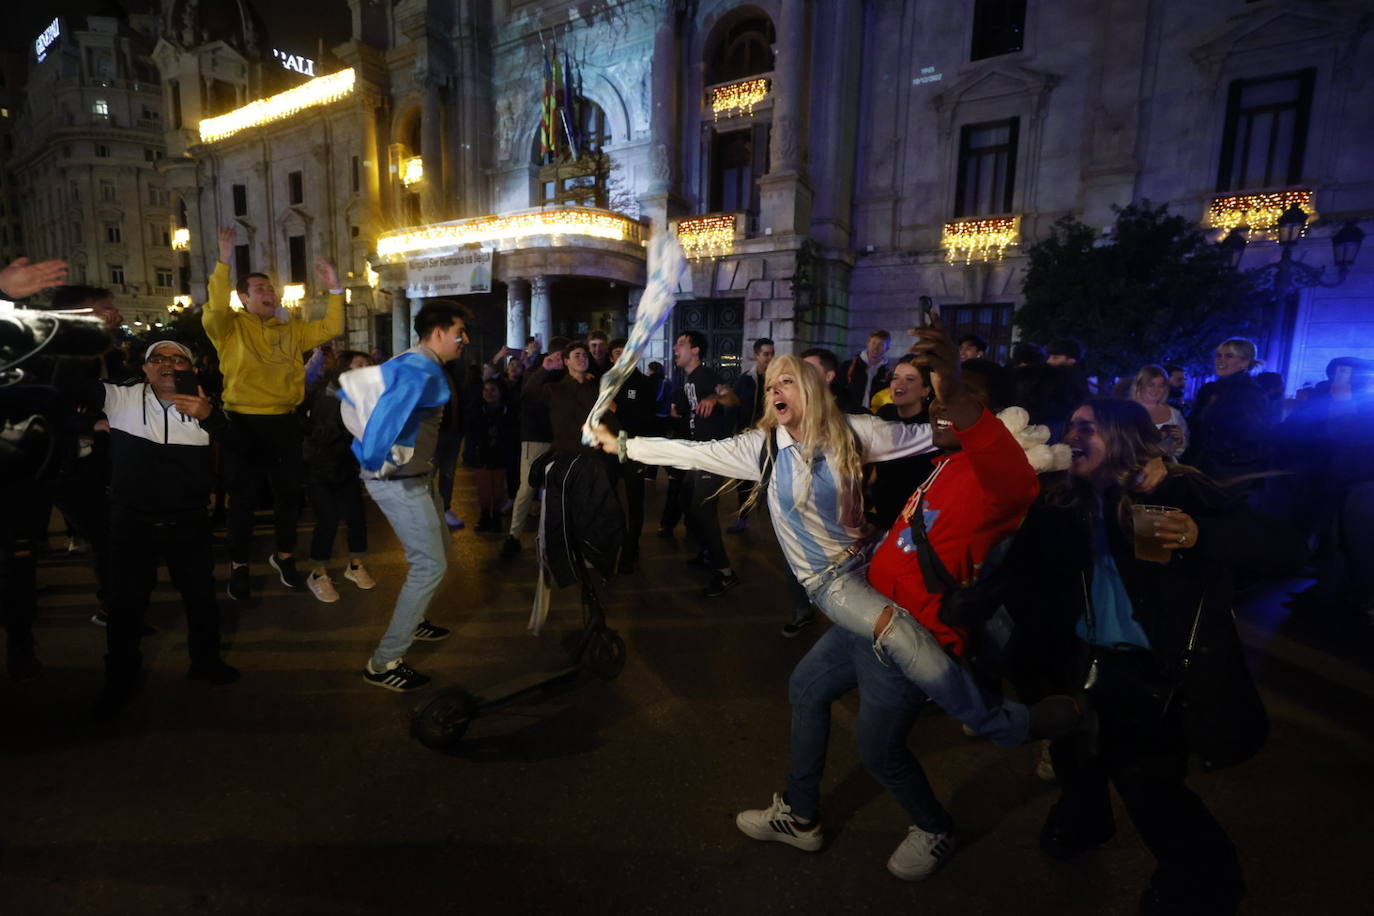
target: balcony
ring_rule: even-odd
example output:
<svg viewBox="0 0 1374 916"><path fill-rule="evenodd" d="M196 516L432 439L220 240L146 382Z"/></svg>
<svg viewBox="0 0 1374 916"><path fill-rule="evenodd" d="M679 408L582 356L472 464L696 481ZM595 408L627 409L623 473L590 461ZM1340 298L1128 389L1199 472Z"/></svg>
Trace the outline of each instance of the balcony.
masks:
<svg viewBox="0 0 1374 916"><path fill-rule="evenodd" d="M961 259L967 264L976 259L985 261L1001 260L1007 247L1019 243L1020 215L968 218L945 222L940 245L945 250L948 262L953 263Z"/></svg>
<svg viewBox="0 0 1374 916"><path fill-rule="evenodd" d="M435 254L474 245L499 251L508 251L528 247L557 247L580 244L589 240L624 243L643 249L643 229L641 224L619 213L591 208L569 207L554 209L532 209L391 231L382 234L377 241L377 256L383 263L399 263L412 256Z"/></svg>
<svg viewBox="0 0 1374 916"><path fill-rule="evenodd" d="M687 257L691 259L723 257L734 251L736 240L746 237L747 212L737 212L705 214L674 221L669 228L677 237Z"/></svg>
<svg viewBox="0 0 1374 916"><path fill-rule="evenodd" d="M1276 230L1278 217L1293 204L1301 207L1309 216L1309 223L1318 218L1314 192L1309 189L1290 189L1278 191L1232 192L1214 196L1209 203L1203 222L1206 226L1228 232L1240 226L1248 227L1247 237L1251 242L1258 239L1277 240Z"/></svg>

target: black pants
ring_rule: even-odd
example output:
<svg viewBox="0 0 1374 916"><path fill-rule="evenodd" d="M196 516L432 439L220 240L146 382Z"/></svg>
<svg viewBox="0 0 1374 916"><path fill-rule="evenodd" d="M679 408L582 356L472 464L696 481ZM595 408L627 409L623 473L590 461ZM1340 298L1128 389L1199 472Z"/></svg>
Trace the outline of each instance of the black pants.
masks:
<svg viewBox="0 0 1374 916"><path fill-rule="evenodd" d="M327 481L312 477L308 482L309 499L315 516L315 526L311 543L311 562L316 565L323 565L330 560L340 518L346 523L348 549L352 556L363 556L367 550L367 533L362 481L356 476L341 483Z"/></svg>
<svg viewBox="0 0 1374 916"><path fill-rule="evenodd" d="M107 681L114 687L128 686L138 674L142 662L140 640L150 594L156 584L159 561L165 562L172 582L180 593L188 624L187 642L192 665L212 663L220 657L219 615L214 593L212 538L209 518L202 516L170 522L152 522L115 509L110 518L111 581L106 660Z"/></svg>
<svg viewBox="0 0 1374 916"><path fill-rule="evenodd" d="M437 470L439 496L445 512L450 511L457 463L460 456L463 439L462 435L454 436L441 433L437 441L434 460Z"/></svg>
<svg viewBox="0 0 1374 916"><path fill-rule="evenodd" d="M690 470L684 475L682 487L682 510L688 530L707 554L712 569L723 569L731 566L723 540L718 513L718 501L715 496L725 482L725 478L715 474L697 470Z"/></svg>
<svg viewBox="0 0 1374 916"><path fill-rule="evenodd" d="M645 493L645 465L632 461L618 463L618 474L624 488L627 522L626 533L621 552L622 559L632 562L638 561L641 535L644 521Z"/></svg>
<svg viewBox="0 0 1374 916"><path fill-rule="evenodd" d="M228 412L234 430L225 450L227 487L230 500L228 515L229 554L231 562L247 564L251 557L252 533L259 488L264 477L271 482L274 499L275 549L280 554L294 553L300 504L300 491L303 477L302 430L299 418L294 413L279 415L251 415Z"/></svg>
<svg viewBox="0 0 1374 916"><path fill-rule="evenodd" d="M660 520L660 528L671 530L683 519L682 490L684 477L687 472L677 468L666 467L668 485L667 492Z"/></svg>
<svg viewBox="0 0 1374 916"><path fill-rule="evenodd" d="M1051 816L1087 830L1112 823L1108 784L1115 786L1135 827L1158 863L1151 883L1164 898L1194 906L1199 913L1222 914L1233 913L1244 887L1235 849L1226 833L1198 796L1185 785L1189 753L1175 702L1166 713L1158 666L1151 652L1141 651L1099 651L1099 678L1092 694L1100 719L1099 755L1094 759L1082 755L1070 741L1057 741L1051 746L1055 772L1064 791Z"/></svg>

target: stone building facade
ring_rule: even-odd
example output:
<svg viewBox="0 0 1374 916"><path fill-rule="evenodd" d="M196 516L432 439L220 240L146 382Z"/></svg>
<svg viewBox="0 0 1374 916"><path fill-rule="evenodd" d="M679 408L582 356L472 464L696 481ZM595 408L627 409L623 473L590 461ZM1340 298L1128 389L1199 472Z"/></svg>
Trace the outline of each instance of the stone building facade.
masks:
<svg viewBox="0 0 1374 916"><path fill-rule="evenodd" d="M47 44L29 51L27 81L13 130L14 146L6 164L19 195L23 253L33 259L66 258L72 281L110 288L127 321L151 324L163 318L179 284L170 231L170 198L158 166L164 155L159 77L149 57L157 31L157 17L145 15L93 15L80 20L60 18L47 30Z"/></svg>
<svg viewBox="0 0 1374 916"><path fill-rule="evenodd" d="M666 359L671 334L690 326L709 334L714 360L731 373L755 336L772 336L783 353L818 344L851 354L877 326L902 336L920 294L937 299L951 324L981 333L1005 356L1026 265L1024 250L1066 214L1106 228L1115 205L1147 200L1223 230L1241 220L1253 230L1239 266L1256 269L1279 259L1267 229L1285 204L1298 201L1313 220L1292 253L1326 273L1275 313L1264 356L1295 384L1315 380L1331 355L1361 355L1374 334L1374 244L1343 272L1333 268L1331 236L1350 222L1370 228L1374 210L1373 21L1360 0L1263 0L1198 6L1184 1L1074 3L1050 0L346 0L350 38L311 62L316 81L351 70L349 91L207 140L199 123L310 82L308 74L284 68L249 0L165 0L156 49L168 157L155 167L172 196L169 219L191 237L184 265L187 288L198 302L218 225L236 225L242 260L289 283L303 281L306 308L317 294L308 262L318 253L338 261L350 287L349 343L403 347L414 307L443 288L414 280L438 256L490 252L490 282L466 296L480 316L481 348L628 325L646 278L645 243L657 233L676 232L694 256L680 289L674 323L650 353ZM564 148L546 151L544 77L555 60L575 104L559 111ZM55 248L62 222L32 212L42 245Z"/></svg>

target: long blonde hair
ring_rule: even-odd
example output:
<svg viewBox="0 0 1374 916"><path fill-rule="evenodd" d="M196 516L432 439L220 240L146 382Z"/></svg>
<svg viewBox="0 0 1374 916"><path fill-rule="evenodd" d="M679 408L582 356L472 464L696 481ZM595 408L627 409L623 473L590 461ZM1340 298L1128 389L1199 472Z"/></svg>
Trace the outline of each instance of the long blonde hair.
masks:
<svg viewBox="0 0 1374 916"><path fill-rule="evenodd" d="M838 407L819 369L794 355L777 356L770 364L763 383L765 391L765 410L756 427L769 436L781 425L771 399L766 393L780 375L789 374L796 380L800 400L799 407L802 418L798 440L802 457L809 470L818 454L824 454L836 475L841 498L843 522L857 528L862 518L862 457L854 434L844 414ZM746 513L760 497L762 488L756 486L740 512ZM765 466L765 472L771 475L772 469ZM770 454L764 461L770 462L774 459ZM808 472L806 479L809 487L811 476Z"/></svg>

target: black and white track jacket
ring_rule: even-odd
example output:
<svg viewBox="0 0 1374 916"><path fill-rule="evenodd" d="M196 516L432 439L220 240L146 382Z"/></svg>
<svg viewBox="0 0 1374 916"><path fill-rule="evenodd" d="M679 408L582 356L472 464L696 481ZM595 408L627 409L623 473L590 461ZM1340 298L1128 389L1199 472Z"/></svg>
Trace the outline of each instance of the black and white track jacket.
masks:
<svg viewBox="0 0 1374 916"><path fill-rule="evenodd" d="M210 416L202 421L181 415L173 405L164 406L146 380L120 384L104 382L90 389L91 408L103 411L110 425L111 480L110 495L112 509L155 521L172 521L204 515L212 485L210 447L212 436L218 437L228 429L228 420L217 404Z"/></svg>

